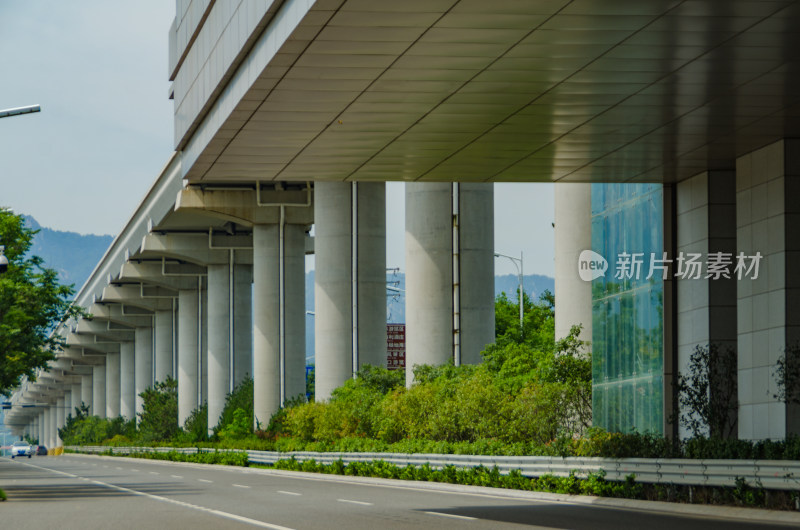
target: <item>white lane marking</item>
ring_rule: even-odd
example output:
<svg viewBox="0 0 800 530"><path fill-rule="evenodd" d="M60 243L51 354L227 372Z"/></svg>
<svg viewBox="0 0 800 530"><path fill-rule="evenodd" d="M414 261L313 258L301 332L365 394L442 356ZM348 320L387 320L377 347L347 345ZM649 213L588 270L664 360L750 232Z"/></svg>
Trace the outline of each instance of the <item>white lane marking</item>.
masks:
<svg viewBox="0 0 800 530"><path fill-rule="evenodd" d="M232 484L232 486L241 488L245 488L249 489L250 487L250 486L238 484Z"/></svg>
<svg viewBox="0 0 800 530"><path fill-rule="evenodd" d="M123 470L123 468L121 467L115 467L115 469L119 470Z"/></svg>
<svg viewBox="0 0 800 530"><path fill-rule="evenodd" d="M197 479L198 481L206 483L213 483L213 481L205 479Z"/></svg>
<svg viewBox="0 0 800 530"><path fill-rule="evenodd" d="M183 476L175 475L171 475L172 478L176 478L181 479L183 478Z"/></svg>
<svg viewBox="0 0 800 530"><path fill-rule="evenodd" d="M366 502L353 500L343 499L337 499L338 502L348 503L360 505L371 506L374 504L372 503Z"/></svg>
<svg viewBox="0 0 800 530"><path fill-rule="evenodd" d="M287 491L279 490L276 492L282 494L286 495L299 496L303 495L300 493Z"/></svg>
<svg viewBox="0 0 800 530"><path fill-rule="evenodd" d="M159 475L160 473L158 472L150 471L149 474Z"/></svg>
<svg viewBox="0 0 800 530"><path fill-rule="evenodd" d="M259 527L274 530L294 530L288 527L272 524L231 513L205 507L185 502L140 491L94 480L89 481L94 484L116 490L139 496L143 496L155 500L193 509L220 517L253 525ZM79 476L64 472L31 464L24 464L32 467L75 478L90 480Z"/></svg>
<svg viewBox="0 0 800 530"><path fill-rule="evenodd" d="M467 516L463 516L459 515L443 513L437 512L425 511L426 514L438 516L451 518L465 520L476 520L476 518Z"/></svg>

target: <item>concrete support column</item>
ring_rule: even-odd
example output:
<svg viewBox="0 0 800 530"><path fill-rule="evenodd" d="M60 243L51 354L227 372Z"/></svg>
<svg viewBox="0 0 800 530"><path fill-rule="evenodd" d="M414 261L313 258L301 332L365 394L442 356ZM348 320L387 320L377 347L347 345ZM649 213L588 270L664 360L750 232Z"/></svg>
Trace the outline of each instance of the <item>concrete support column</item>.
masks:
<svg viewBox="0 0 800 530"><path fill-rule="evenodd" d="M460 256L457 262L460 268L459 274L460 288L460 324L461 364L479 364L482 360L481 353L487 346L495 342L494 265L494 197L492 184L460 183L457 196L460 202L458 210L458 243Z"/></svg>
<svg viewBox="0 0 800 530"><path fill-rule="evenodd" d="M154 356L155 382L163 382L169 377L173 376L173 347L174 343L173 328L173 313L171 309L169 310L159 310L155 312L154 319Z"/></svg>
<svg viewBox="0 0 800 530"><path fill-rule="evenodd" d="M140 395L145 390L153 386L153 331L151 327L137 327L135 331L135 411L135 418L143 411L143 400Z"/></svg>
<svg viewBox="0 0 800 530"><path fill-rule="evenodd" d="M60 446L63 445L59 435L58 430L64 427L65 423L65 419L66 401L64 397L57 399L56 406L56 430L55 434L56 438L56 446Z"/></svg>
<svg viewBox="0 0 800 530"><path fill-rule="evenodd" d="M51 440L51 420L52 412L49 406L43 410L43 444L49 449L53 449L53 440Z"/></svg>
<svg viewBox="0 0 800 530"><path fill-rule="evenodd" d="M101 418L106 418L106 369L105 365L93 365L92 384L93 391L92 396L94 415L95 415Z"/></svg>
<svg viewBox="0 0 800 530"><path fill-rule="evenodd" d="M200 351L200 369L199 380L201 396L201 404L208 403L208 357L207 353L208 349L208 327L206 324L208 321L208 292L207 281L202 291L200 299L201 307L201 318L200 322L201 330L200 336L201 340Z"/></svg>
<svg viewBox="0 0 800 530"><path fill-rule="evenodd" d="M253 358L254 374L254 411L256 421L265 425L286 399L305 393L305 241L305 226L297 224L285 224L282 230L280 225L255 225L253 233L253 302L254 344Z"/></svg>
<svg viewBox="0 0 800 530"><path fill-rule="evenodd" d="M121 368L120 353L108 353L106 357L106 416L109 418L115 418L120 416L121 410L121 394L120 390L121 376Z"/></svg>
<svg viewBox="0 0 800 530"><path fill-rule="evenodd" d="M82 402L88 407L89 411L89 415L94 415L93 398L93 392L92 375L90 374L88 375L83 375L81 379L81 398Z"/></svg>
<svg viewBox="0 0 800 530"><path fill-rule="evenodd" d="M48 442L47 444L48 448L53 448L57 446L56 422L57 418L55 407L55 403L48 407Z"/></svg>
<svg viewBox="0 0 800 530"><path fill-rule="evenodd" d="M198 334L201 323L200 302L201 290L181 290L179 294L178 359L178 422L182 427L193 410L199 406L199 381L198 372L200 353L200 338Z"/></svg>
<svg viewBox="0 0 800 530"><path fill-rule="evenodd" d="M68 412L72 417L76 417L76 409L80 407L81 403L81 384L71 384L71 408Z"/></svg>
<svg viewBox="0 0 800 530"><path fill-rule="evenodd" d="M208 374L208 431L210 435L218 422L224 406L225 399L230 390L230 271L229 265L208 265L208 272Z"/></svg>
<svg viewBox="0 0 800 530"><path fill-rule="evenodd" d="M119 366L120 375L119 382L119 415L129 420L135 418L136 395L135 382L135 342L130 341L120 343Z"/></svg>
<svg viewBox="0 0 800 530"><path fill-rule="evenodd" d="M591 282L582 280L579 276L578 271L580 253L585 250L591 250L591 184L579 183L556 183L554 187L555 241L555 293L556 297L555 312L555 337L560 339L568 335L573 325L582 325L581 340L592 341L592 303Z"/></svg>
<svg viewBox="0 0 800 530"><path fill-rule="evenodd" d="M785 358L786 348L796 346L800 340L800 283L796 273L800 268L800 178L800 140L786 140L772 144L737 159L736 172L736 200L737 254L748 256L761 255L757 278L752 272L737 281L739 435L740 439L781 439L787 435L800 432L800 407L786 404L773 398L779 389L773 374L778 360ZM799 362L797 358L790 358L789 363ZM753 260L747 259L745 265L750 266Z"/></svg>
<svg viewBox="0 0 800 530"><path fill-rule="evenodd" d="M386 280L385 183L359 183L317 182L315 210L315 350L316 378L315 395L317 400L328 399L334 389L342 385L359 368L365 364L386 366ZM353 325L354 315L357 319L355 329Z"/></svg>
<svg viewBox="0 0 800 530"><path fill-rule="evenodd" d="M406 321L406 379L409 386L413 381L413 367L420 364L441 365L458 356L460 362L473 363L480 361L480 353L486 345L494 341L494 323L493 190L489 184L406 183L406 190Z"/></svg>
<svg viewBox="0 0 800 530"><path fill-rule="evenodd" d="M234 268L234 313L233 317L234 325L233 335L234 345L234 360L233 373L235 386L248 377L252 377L253 371L252 339L253 335L252 314L252 266L237 264Z"/></svg>
<svg viewBox="0 0 800 530"><path fill-rule="evenodd" d="M679 255L700 254L704 260L713 254L722 252L734 257L736 250L736 226L730 221L736 217L735 191L735 171L707 171L677 184L677 248ZM688 374L690 357L697 347L736 348L737 337L736 322L736 277L711 279L704 276L700 278L677 278L677 308L678 370L683 374ZM735 428L731 433L711 433L715 436L736 436ZM681 430L681 438L691 434ZM712 393L725 390L712 387Z"/></svg>

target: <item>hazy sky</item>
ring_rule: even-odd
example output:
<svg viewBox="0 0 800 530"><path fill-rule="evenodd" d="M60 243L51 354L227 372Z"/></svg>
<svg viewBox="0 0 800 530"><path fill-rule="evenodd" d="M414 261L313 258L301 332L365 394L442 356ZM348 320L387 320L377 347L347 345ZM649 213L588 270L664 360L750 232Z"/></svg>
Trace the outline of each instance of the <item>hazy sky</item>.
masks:
<svg viewBox="0 0 800 530"><path fill-rule="evenodd" d="M139 0L128 2L101 0L58 1L54 0L1 0L0 15L4 26L0 34L0 109L40 103L42 113L0 120L0 205L34 216L42 225L60 230L117 235L169 158L173 148L173 105L168 98L167 33L175 12L174 0ZM553 189L551 184L499 184L495 186L495 251L516 256L524 251L526 273L553 275ZM404 216L403 185L395 182L387 187L387 266L403 266ZM497 274L516 272L509 260L499 259L496 263Z"/></svg>

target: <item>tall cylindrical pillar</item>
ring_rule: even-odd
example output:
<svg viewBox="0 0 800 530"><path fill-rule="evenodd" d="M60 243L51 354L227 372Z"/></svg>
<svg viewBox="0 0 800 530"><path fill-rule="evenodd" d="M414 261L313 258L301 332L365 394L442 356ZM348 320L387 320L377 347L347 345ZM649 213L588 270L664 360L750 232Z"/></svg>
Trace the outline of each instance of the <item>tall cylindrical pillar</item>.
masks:
<svg viewBox="0 0 800 530"><path fill-rule="evenodd" d="M120 384L121 380L120 367L120 353L108 353L106 356L106 415L109 418L115 418L120 416Z"/></svg>
<svg viewBox="0 0 800 530"><path fill-rule="evenodd" d="M155 374L155 382L163 382L173 374L173 313L170 308L169 310L159 310L155 312L154 320L155 348L154 352Z"/></svg>
<svg viewBox="0 0 800 530"><path fill-rule="evenodd" d="M486 345L494 341L493 189L491 184L406 183L406 381L409 386L413 381L413 367L420 364L439 365L455 360L465 363L480 362L480 353Z"/></svg>
<svg viewBox="0 0 800 530"><path fill-rule="evenodd" d="M50 439L50 419L51 413L50 406L44 409L42 416L43 417L42 428L42 444L46 446L50 450L53 446L52 442Z"/></svg>
<svg viewBox="0 0 800 530"><path fill-rule="evenodd" d="M93 401L93 393L92 374L87 375L83 375L81 379L81 397L82 403L88 407L89 416L94 414Z"/></svg>
<svg viewBox="0 0 800 530"><path fill-rule="evenodd" d="M385 366L386 362L385 183L359 183L317 182L315 186L315 356L316 372L315 399L328 399L333 391L351 377L355 369L366 364ZM355 330L353 324L354 316L356 320Z"/></svg>
<svg viewBox="0 0 800 530"><path fill-rule="evenodd" d="M138 415L143 412L143 399L140 394L153 385L153 331L151 327L137 327L135 331L135 412L138 422Z"/></svg>
<svg viewBox="0 0 800 530"><path fill-rule="evenodd" d="M57 423L57 411L56 413L57 402L49 407L48 438L48 447L53 447L53 448L58 446Z"/></svg>
<svg viewBox="0 0 800 530"><path fill-rule="evenodd" d="M409 385L413 380L413 367L420 364L440 365L452 360L453 351L452 278L452 185L448 183L406 183L406 233L405 237L406 269L406 380Z"/></svg>
<svg viewBox="0 0 800 530"><path fill-rule="evenodd" d="M129 341L120 343L119 366L119 392L119 414L128 420L135 419L136 394L135 383L135 342Z"/></svg>
<svg viewBox="0 0 800 530"><path fill-rule="evenodd" d="M59 433L58 434L59 429L63 428L65 424L65 412L66 406L64 396L56 401L56 430L55 434L56 438L56 446L61 446L62 444Z"/></svg>
<svg viewBox="0 0 800 530"><path fill-rule="evenodd" d="M591 238L591 183L556 183L554 187L555 243L555 293L557 298L555 306L555 337L559 339L566 337L574 325L582 325L581 339L587 341L592 340L592 304L591 281L583 281L579 275L579 257L581 252L592 249ZM616 257L605 256L609 261Z"/></svg>
<svg viewBox="0 0 800 530"><path fill-rule="evenodd" d="M230 388L230 290L230 270L228 265L208 265L208 350L207 354L208 362L208 433L212 433L214 427L218 424L225 400Z"/></svg>
<svg viewBox="0 0 800 530"><path fill-rule="evenodd" d="M237 385L247 377L252 377L253 372L252 363L252 335L253 331L252 318L252 266L237 264L234 268L234 313L233 317L234 323L234 384Z"/></svg>
<svg viewBox="0 0 800 530"><path fill-rule="evenodd" d="M305 269L305 229L303 225L286 224L283 229L278 225L254 225L253 304L254 348L253 355L254 377L254 405L255 421L265 424L280 407L285 398L294 397L305 392Z"/></svg>
<svg viewBox="0 0 800 530"><path fill-rule="evenodd" d="M179 320L178 333L178 423L182 426L191 414L198 406L198 378L199 340L198 333L201 315L199 311L200 290L180 290L179 294L178 313Z"/></svg>
<svg viewBox="0 0 800 530"><path fill-rule="evenodd" d="M490 344L495 343L494 246L494 196L492 184L478 183L460 183L458 191L454 196L459 202L457 209L458 227L456 234L458 238L457 258L456 263L459 268L459 280L458 293L460 320L460 363L465 364L476 364L482 361L481 352Z"/></svg>
<svg viewBox="0 0 800 530"><path fill-rule="evenodd" d="M94 414L101 418L106 418L106 370L105 365L95 365L93 368L92 386L93 390L92 397Z"/></svg>
<svg viewBox="0 0 800 530"><path fill-rule="evenodd" d="M77 417L76 409L79 409L81 405L81 384L71 384L71 408L67 413L73 417Z"/></svg>

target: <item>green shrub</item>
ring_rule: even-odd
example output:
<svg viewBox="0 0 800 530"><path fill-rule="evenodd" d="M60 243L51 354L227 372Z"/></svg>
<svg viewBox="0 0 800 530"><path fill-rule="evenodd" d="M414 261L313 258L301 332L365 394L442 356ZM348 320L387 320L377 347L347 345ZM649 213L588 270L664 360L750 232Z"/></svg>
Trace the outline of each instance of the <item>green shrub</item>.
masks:
<svg viewBox="0 0 800 530"><path fill-rule="evenodd" d="M139 415L138 439L145 442L166 441L173 439L179 433L178 420L177 383L175 379L169 377L163 382L157 383L152 387L147 389L140 394L143 400L143 410Z"/></svg>
<svg viewBox="0 0 800 530"><path fill-rule="evenodd" d="M205 403L192 411L185 422L183 427L184 435L182 438L188 443L192 443L208 441L208 405Z"/></svg>
<svg viewBox="0 0 800 530"><path fill-rule="evenodd" d="M233 423L238 421L238 426L234 429L240 429L242 425L247 425L247 433L241 435L241 437L253 432L254 420L253 418L254 414L253 404L254 400L254 382L252 378L247 377L236 386L233 391L226 396L225 403L218 424L215 429L215 433L219 433L224 429ZM236 413L241 410L245 415L245 422L237 420Z"/></svg>
<svg viewBox="0 0 800 530"><path fill-rule="evenodd" d="M241 439L246 437L252 433L252 413L248 414L244 409L238 408L234 412L232 421L228 422L225 426L220 429L219 434L220 439L224 440L237 439Z"/></svg>

